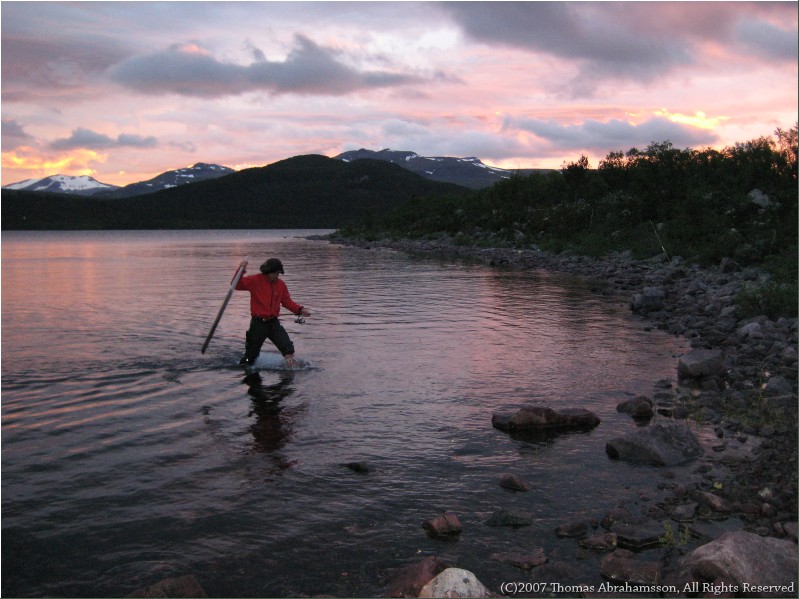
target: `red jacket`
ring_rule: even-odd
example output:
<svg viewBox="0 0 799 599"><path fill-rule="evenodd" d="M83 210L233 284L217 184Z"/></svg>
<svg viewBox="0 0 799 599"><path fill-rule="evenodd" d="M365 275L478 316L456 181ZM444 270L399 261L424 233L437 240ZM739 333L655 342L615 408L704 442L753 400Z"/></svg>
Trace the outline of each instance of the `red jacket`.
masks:
<svg viewBox="0 0 799 599"><path fill-rule="evenodd" d="M250 291L250 305L251 315L258 318L273 318L279 315L281 305L295 314L299 314L303 307L292 300L286 284L280 279L273 283L262 273L254 275L241 277L235 289Z"/></svg>

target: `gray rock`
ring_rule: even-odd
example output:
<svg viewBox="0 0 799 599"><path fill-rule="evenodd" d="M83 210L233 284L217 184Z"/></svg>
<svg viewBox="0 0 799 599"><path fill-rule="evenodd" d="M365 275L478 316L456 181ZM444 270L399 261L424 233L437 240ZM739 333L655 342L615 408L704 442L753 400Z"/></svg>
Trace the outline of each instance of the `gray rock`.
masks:
<svg viewBox="0 0 799 599"><path fill-rule="evenodd" d="M687 580L691 579L710 582L718 578L724 578L733 581L741 590L744 583L754 586L773 587L769 589L740 594L744 596L763 597L785 597L788 589L774 590L774 586L793 585L792 595L796 595L797 573L797 544L791 541L762 536L744 531L727 532L716 539L696 549L680 562L680 576Z"/></svg>
<svg viewBox="0 0 799 599"><path fill-rule="evenodd" d="M455 568L448 568L439 574L424 586L418 596L422 598L482 598L491 597L492 593L476 578L474 574L466 570Z"/></svg>
<svg viewBox="0 0 799 599"><path fill-rule="evenodd" d="M762 339L764 336L761 325L757 322L751 322L739 328L736 332L737 337L741 341Z"/></svg>
<svg viewBox="0 0 799 599"><path fill-rule="evenodd" d="M684 355L679 359L678 366L678 377L681 379L700 379L721 376L724 371L723 351L718 350L696 349Z"/></svg>
<svg viewBox="0 0 799 599"><path fill-rule="evenodd" d="M636 420L647 420L653 417L654 413L653 406L653 402L645 396L639 396L633 399L628 400L617 405L617 411L621 413L626 413L631 415Z"/></svg>
<svg viewBox="0 0 799 599"><path fill-rule="evenodd" d="M768 379L763 389L765 393L771 396L784 395L790 395L793 391L793 385L784 376L775 376Z"/></svg>
<svg viewBox="0 0 799 599"><path fill-rule="evenodd" d="M610 458L633 463L639 463L662 466L672 466L686 463L702 455L703 451L701 446L691 430L687 425L678 423L660 423L638 429L622 437L606 442L606 452Z"/></svg>
<svg viewBox="0 0 799 599"><path fill-rule="evenodd" d="M665 305L665 293L660 288L648 287L641 292L634 295L630 305L632 311L637 313L646 314L652 312L656 312L663 309Z"/></svg>
<svg viewBox="0 0 799 599"><path fill-rule="evenodd" d="M771 204L769 196L758 189L754 189L749 192L748 196L749 202L757 206L762 209L768 208Z"/></svg>

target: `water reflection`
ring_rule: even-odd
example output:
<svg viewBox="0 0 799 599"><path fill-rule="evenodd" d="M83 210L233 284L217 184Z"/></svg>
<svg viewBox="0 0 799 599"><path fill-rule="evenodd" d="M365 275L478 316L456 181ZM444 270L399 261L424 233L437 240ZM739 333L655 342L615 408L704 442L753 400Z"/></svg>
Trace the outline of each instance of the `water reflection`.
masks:
<svg viewBox="0 0 799 599"><path fill-rule="evenodd" d="M293 463L285 458L281 453L276 453L283 448L292 436L292 429L291 414L285 410L282 402L296 390L291 384L294 378L294 372L281 373L277 383L265 385L259 371L246 374L243 381L248 387L248 393L252 399L252 408L248 416L255 417L255 421L250 427L254 442L252 451L271 454L279 470L286 470L292 467Z"/></svg>

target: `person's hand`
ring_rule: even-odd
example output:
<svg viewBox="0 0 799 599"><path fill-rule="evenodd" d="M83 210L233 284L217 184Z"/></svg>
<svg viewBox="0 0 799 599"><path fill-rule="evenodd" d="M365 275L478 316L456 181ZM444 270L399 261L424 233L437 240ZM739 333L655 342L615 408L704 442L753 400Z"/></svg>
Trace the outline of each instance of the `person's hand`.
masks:
<svg viewBox="0 0 799 599"><path fill-rule="evenodd" d="M306 308L302 308L300 313L302 314L300 315L307 317L311 315L311 312Z"/></svg>
<svg viewBox="0 0 799 599"><path fill-rule="evenodd" d="M239 267L241 268L245 268L245 270L248 263L248 261L244 260L240 263Z"/></svg>
<svg viewBox="0 0 799 599"><path fill-rule="evenodd" d="M300 365L299 364L297 360L292 353L288 355L284 356L285 362L286 360L287 367L292 369L296 368Z"/></svg>

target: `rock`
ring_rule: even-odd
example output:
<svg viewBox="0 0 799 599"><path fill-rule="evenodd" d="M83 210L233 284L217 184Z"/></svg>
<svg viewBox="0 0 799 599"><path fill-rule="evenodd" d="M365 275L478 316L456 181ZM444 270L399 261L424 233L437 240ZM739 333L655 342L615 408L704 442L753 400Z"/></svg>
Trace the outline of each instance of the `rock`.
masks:
<svg viewBox="0 0 799 599"><path fill-rule="evenodd" d="M128 597L147 598L173 598L190 597L194 598L198 597L203 598L208 596L194 575L185 575L178 577L165 579L132 594Z"/></svg>
<svg viewBox="0 0 799 599"><path fill-rule="evenodd" d="M370 469L368 464L365 462L350 462L342 465L356 473L364 474L369 473Z"/></svg>
<svg viewBox="0 0 799 599"><path fill-rule="evenodd" d="M632 311L637 313L646 314L652 312L656 312L663 309L665 305L665 293L660 289L652 287L647 287L640 293L634 295L630 305Z"/></svg>
<svg viewBox="0 0 799 599"><path fill-rule="evenodd" d="M513 552L497 554L491 554L490 559L496 561L509 564L524 570L530 570L547 562L548 560L543 548L538 547L528 552Z"/></svg>
<svg viewBox="0 0 799 599"><path fill-rule="evenodd" d="M721 261L719 267L720 272L725 273L729 273L736 272L741 270L740 265L738 264L732 259L728 257L724 257Z"/></svg>
<svg viewBox="0 0 799 599"><path fill-rule="evenodd" d="M523 492L528 491L528 486L521 480L515 475L506 473L507 474L503 474L499 483L501 487L512 491Z"/></svg>
<svg viewBox="0 0 799 599"><path fill-rule="evenodd" d="M697 503L687 503L674 506L668 511L669 514L672 519L679 523L690 522L695 518L696 512L698 505Z"/></svg>
<svg viewBox="0 0 799 599"><path fill-rule="evenodd" d="M712 581L718 578L728 579L738 586L742 596L763 597L785 597L789 588L783 588L781 592L773 587L793 585L790 595L795 595L797 579L797 544L791 541L762 536L744 531L724 533L716 539L696 549L680 562L680 576L687 580ZM743 591L743 583L756 587L772 587L747 592Z"/></svg>
<svg viewBox="0 0 799 599"><path fill-rule="evenodd" d="M652 418L654 414L653 405L652 401L644 396L639 396L633 399L628 400L617 405L617 411L621 413L628 413L636 420L647 420Z"/></svg>
<svg viewBox="0 0 799 599"><path fill-rule="evenodd" d="M701 379L721 376L724 372L724 367L723 354L721 350L696 349L684 355L679 359L678 366L678 376L681 380L688 379Z"/></svg>
<svg viewBox="0 0 799 599"><path fill-rule="evenodd" d="M771 396L790 395L793 391L793 386L784 376L775 376L768 379L764 385L763 389L766 394Z"/></svg>
<svg viewBox="0 0 799 599"><path fill-rule="evenodd" d="M389 585L385 593L385 597L398 597L402 598L407 597L418 597L423 587L435 577L450 566L436 557L430 556L401 570Z"/></svg>
<svg viewBox="0 0 799 599"><path fill-rule="evenodd" d="M457 515L452 512L448 512L444 514L434 517L423 524L423 527L431 537L444 537L457 535L461 533L462 527Z"/></svg>
<svg viewBox="0 0 799 599"><path fill-rule="evenodd" d="M617 544L620 548L639 551L660 546L661 542L661 538L664 534L664 529L661 524L647 520L630 522L622 521L613 523L610 528L610 532L614 533L617 538Z"/></svg>
<svg viewBox="0 0 799 599"><path fill-rule="evenodd" d="M520 527L532 525L534 518L530 512L520 511L507 511L502 509L493 513L485 523L489 526L496 527Z"/></svg>
<svg viewBox="0 0 799 599"><path fill-rule="evenodd" d="M595 534L578 542L582 548L599 551L617 548L617 534L608 532Z"/></svg>
<svg viewBox="0 0 799 599"><path fill-rule="evenodd" d="M584 521L577 521L558 526L555 530L555 534L560 538L577 538L582 537L586 534L588 527Z"/></svg>
<svg viewBox="0 0 799 599"><path fill-rule="evenodd" d="M748 196L749 202L757 206L762 209L768 208L771 204L769 196L758 189L754 189L749 192Z"/></svg>
<svg viewBox="0 0 799 599"><path fill-rule="evenodd" d="M492 423L494 427L504 431L512 431L564 429L575 429L582 430L595 428L601 420L591 411L584 409L565 409L558 412L549 407L533 406L524 406L511 416L495 413L492 417Z"/></svg>
<svg viewBox="0 0 799 599"><path fill-rule="evenodd" d="M600 570L603 576L614 582L644 585L658 585L662 579L658 562L637 560L632 552L622 549L618 549L605 557L600 561Z"/></svg>
<svg viewBox="0 0 799 599"><path fill-rule="evenodd" d="M739 328L736 332L737 337L741 341L762 339L764 336L761 325L757 322L751 322Z"/></svg>
<svg viewBox="0 0 799 599"><path fill-rule="evenodd" d="M628 462L648 464L662 466L672 466L682 464L699 457L703 452L701 446L692 432L687 425L677 423L658 424L638 429L622 437L606 442L606 452L611 459L617 459Z"/></svg>
<svg viewBox="0 0 799 599"><path fill-rule="evenodd" d="M436 576L421 589L418 598L482 598L491 597L492 593L469 571L456 568L448 568Z"/></svg>
<svg viewBox="0 0 799 599"><path fill-rule="evenodd" d="M725 500L721 497L712 493L700 491L694 491L691 496L701 504L713 511L721 513L728 513L732 511L732 506Z"/></svg>

